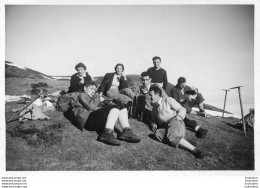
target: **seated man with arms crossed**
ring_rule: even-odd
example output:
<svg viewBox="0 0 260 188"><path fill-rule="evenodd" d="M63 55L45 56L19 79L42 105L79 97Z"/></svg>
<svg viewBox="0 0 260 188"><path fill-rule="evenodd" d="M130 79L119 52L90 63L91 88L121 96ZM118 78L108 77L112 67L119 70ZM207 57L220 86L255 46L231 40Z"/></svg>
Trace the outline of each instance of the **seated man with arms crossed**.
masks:
<svg viewBox="0 0 260 188"><path fill-rule="evenodd" d="M183 119L185 118L186 113L186 109L181 106L176 100L170 97L163 99L161 89L157 86L152 86L149 92L151 100L153 104L151 124L150 125L154 132L157 139L161 142L166 142L172 146L177 148L178 146L191 152L195 157L201 159L205 157L205 153L200 150L191 144L184 138L186 129ZM154 124L155 120L157 120L159 124Z"/></svg>
<svg viewBox="0 0 260 188"><path fill-rule="evenodd" d="M204 98L203 97L198 91L196 88L192 88L186 85L186 80L184 77L180 77L176 86L173 87L171 91L171 97L175 99L178 102L185 108L187 113L196 114L206 117L206 114L203 105ZM187 127L193 130L195 130L196 134L197 137L201 138L205 138L206 134L207 134L208 130L201 127L197 125L197 122L193 120L189 120L189 119L185 117L184 122ZM200 112L196 112L191 109L196 105L198 105Z"/></svg>

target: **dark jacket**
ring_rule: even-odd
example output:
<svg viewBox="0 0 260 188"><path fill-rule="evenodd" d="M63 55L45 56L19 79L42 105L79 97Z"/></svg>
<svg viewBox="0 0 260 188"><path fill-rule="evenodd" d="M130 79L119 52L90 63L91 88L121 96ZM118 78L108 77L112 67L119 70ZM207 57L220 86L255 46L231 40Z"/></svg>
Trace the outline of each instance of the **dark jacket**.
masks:
<svg viewBox="0 0 260 188"><path fill-rule="evenodd" d="M76 97L74 101L74 105L72 109L72 114L73 114L75 119L76 125L82 129L84 127L87 120L91 112L95 111L95 110L99 109L100 99L101 98L97 95L92 96L94 97L90 97L87 93L81 92L83 93L79 93L77 97Z"/></svg>
<svg viewBox="0 0 260 188"><path fill-rule="evenodd" d="M113 72L115 73L107 73L104 77L99 87L98 92L102 92L105 96L106 95L108 90L111 88L114 76L117 73ZM118 89L120 90L128 87L127 82L127 80L124 80L124 78L122 75L119 82L119 84L120 82L119 87Z"/></svg>
<svg viewBox="0 0 260 188"><path fill-rule="evenodd" d="M68 92L68 93L77 92L83 91L84 87L84 86L85 85L80 83L81 79L77 76L77 73L73 74L75 75L72 75L70 82L70 86ZM92 81L92 80L91 76L86 73L86 76L84 78L84 83L91 81Z"/></svg>
<svg viewBox="0 0 260 188"><path fill-rule="evenodd" d="M182 99L186 100L187 98L185 94L187 90L188 91L191 90L191 87L190 87L186 85L183 90L184 90L184 94L182 94L181 89L176 86L173 87L171 91L171 97L175 99L175 100L181 104L183 104L179 101Z"/></svg>

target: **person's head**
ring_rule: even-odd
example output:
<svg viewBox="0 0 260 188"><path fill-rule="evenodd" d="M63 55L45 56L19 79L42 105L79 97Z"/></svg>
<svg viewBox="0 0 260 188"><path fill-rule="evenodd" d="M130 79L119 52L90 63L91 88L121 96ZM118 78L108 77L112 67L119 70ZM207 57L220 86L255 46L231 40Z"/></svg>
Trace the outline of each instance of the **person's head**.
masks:
<svg viewBox="0 0 260 188"><path fill-rule="evenodd" d="M161 67L161 58L157 56L156 56L152 58L153 62L155 68L157 69Z"/></svg>
<svg viewBox="0 0 260 188"><path fill-rule="evenodd" d="M186 84L186 80L185 77L180 77L178 80L177 87L180 87L178 88L183 89L184 88Z"/></svg>
<svg viewBox="0 0 260 188"><path fill-rule="evenodd" d="M148 72L145 72L141 73L141 80L144 86L149 86L151 82L151 78Z"/></svg>
<svg viewBox="0 0 260 188"><path fill-rule="evenodd" d="M95 94L97 87L97 86L96 82L92 81L88 82L86 82L84 86L84 89L87 94L91 97Z"/></svg>
<svg viewBox="0 0 260 188"><path fill-rule="evenodd" d="M153 103L159 103L160 98L161 100L162 94L162 90L157 86L151 86L149 92L149 94L151 102L151 103L155 104Z"/></svg>
<svg viewBox="0 0 260 188"><path fill-rule="evenodd" d="M81 63L76 64L75 68L79 76L83 76L86 72L86 68L85 64L84 64L80 62Z"/></svg>
<svg viewBox="0 0 260 188"><path fill-rule="evenodd" d="M124 70L124 65L120 63L118 63L115 67L115 71L117 75L121 75Z"/></svg>

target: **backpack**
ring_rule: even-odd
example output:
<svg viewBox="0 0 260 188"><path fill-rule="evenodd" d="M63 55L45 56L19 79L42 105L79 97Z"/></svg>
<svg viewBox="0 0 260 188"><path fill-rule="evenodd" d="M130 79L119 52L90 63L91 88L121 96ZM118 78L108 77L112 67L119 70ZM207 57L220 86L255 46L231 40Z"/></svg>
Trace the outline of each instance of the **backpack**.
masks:
<svg viewBox="0 0 260 188"><path fill-rule="evenodd" d="M79 92L71 92L73 93L69 93L59 96L57 101L56 104L56 110L62 112L68 111L68 110L72 109L72 108L74 105L74 103L79 94Z"/></svg>

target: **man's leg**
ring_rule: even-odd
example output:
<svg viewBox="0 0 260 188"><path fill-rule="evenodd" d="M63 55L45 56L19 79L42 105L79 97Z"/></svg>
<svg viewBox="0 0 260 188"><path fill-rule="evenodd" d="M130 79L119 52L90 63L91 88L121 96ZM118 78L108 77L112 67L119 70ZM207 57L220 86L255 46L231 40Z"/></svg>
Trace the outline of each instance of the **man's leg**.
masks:
<svg viewBox="0 0 260 188"><path fill-rule="evenodd" d="M208 130L201 127L196 124L198 123L194 120L191 120L186 117L185 116L184 121L186 128L187 128L195 132L197 137L201 138L205 138L206 134L207 134Z"/></svg>
<svg viewBox="0 0 260 188"><path fill-rule="evenodd" d="M198 105L199 111L200 112L196 112L196 114L201 116L206 117L207 115L204 109L204 103L203 103L205 99L203 97L201 93L198 93L195 99L196 100L193 100L189 103L191 107L191 108L197 105Z"/></svg>
<svg viewBox="0 0 260 188"><path fill-rule="evenodd" d="M173 119L168 125L167 133L166 134L168 142L173 146L177 148L179 145L179 147L189 151L190 152L197 158L203 158L204 156L203 152L201 151L184 139L186 128L184 122L182 121L177 120Z"/></svg>
<svg viewBox="0 0 260 188"><path fill-rule="evenodd" d="M114 127L116 122L119 117L119 109L115 108L112 108L109 113L107 117L105 128L105 129L102 134L99 135L97 140L111 145L121 145L121 144L115 137L113 133Z"/></svg>
<svg viewBox="0 0 260 188"><path fill-rule="evenodd" d="M136 96L134 92L129 88L125 88L123 89L122 89L118 92L121 94L123 94L129 97L133 100L135 97Z"/></svg>
<svg viewBox="0 0 260 188"><path fill-rule="evenodd" d="M128 119L128 113L125 107L124 109L120 110L119 113L119 121L123 129L123 132L122 133L118 135L118 139L128 142L132 143L136 143L141 141L141 139L136 135L135 135L130 127Z"/></svg>
<svg viewBox="0 0 260 188"><path fill-rule="evenodd" d="M109 89L111 90L107 91L107 96L112 99L123 102L123 103L127 104L129 102L133 100L129 97L123 94L120 94L118 90L114 89Z"/></svg>

